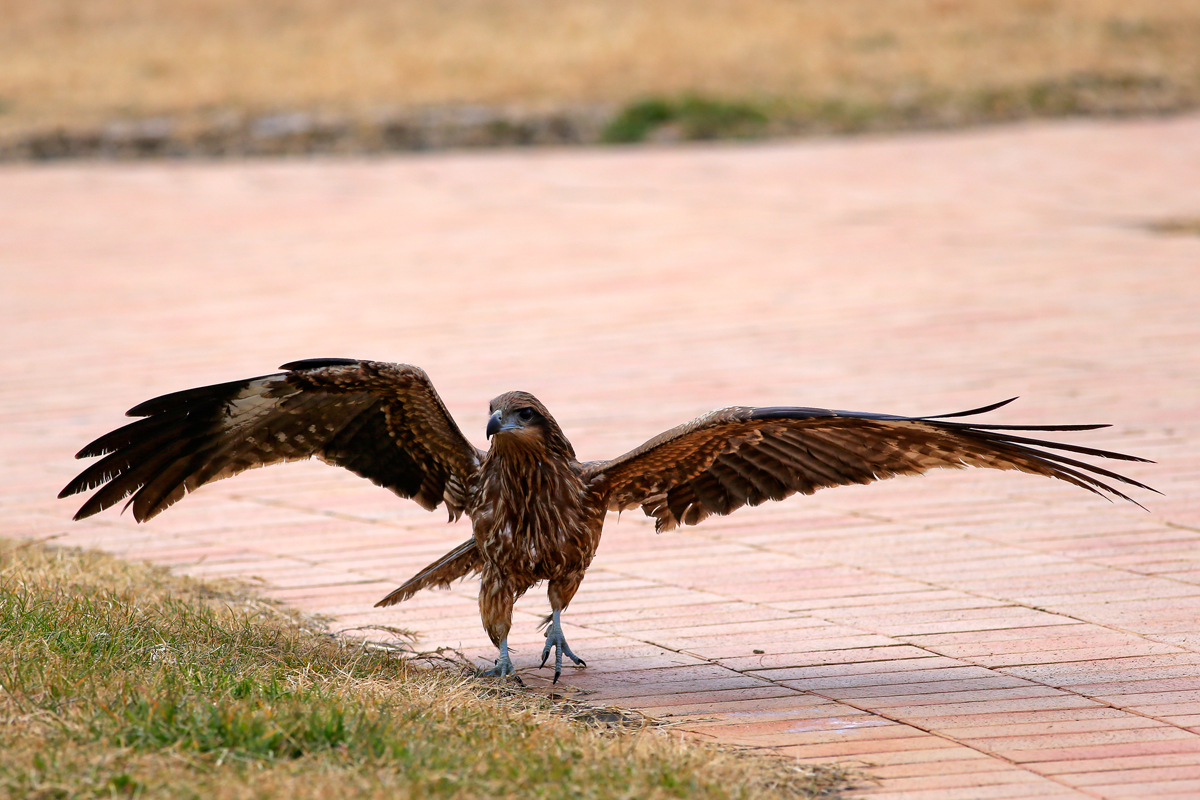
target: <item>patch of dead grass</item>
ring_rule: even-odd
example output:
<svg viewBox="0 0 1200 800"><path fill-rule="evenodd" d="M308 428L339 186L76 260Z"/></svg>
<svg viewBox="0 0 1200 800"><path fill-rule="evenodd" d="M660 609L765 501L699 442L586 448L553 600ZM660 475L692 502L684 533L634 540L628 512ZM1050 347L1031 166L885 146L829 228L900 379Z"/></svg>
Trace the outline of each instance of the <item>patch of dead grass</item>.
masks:
<svg viewBox="0 0 1200 800"><path fill-rule="evenodd" d="M1200 216L1195 217L1175 217L1154 221L1146 225L1147 229L1158 234L1177 236L1200 236Z"/></svg>
<svg viewBox="0 0 1200 800"><path fill-rule="evenodd" d="M450 0L254 0L0 0L0 132L166 115L256 114L293 108L362 116L380 108L473 104L543 107L596 104L623 105L642 97L696 94L766 103L829 104L852 110L928 102L950 96L972 104L1027 93L1030 87L1062 85L1082 78L1160 88L1185 103L1200 92L1200 5L1191 0L993 0L654 0Z"/></svg>
<svg viewBox="0 0 1200 800"><path fill-rule="evenodd" d="M829 796L849 782L843 769L802 766L682 740L617 710L600 710L468 676L458 669L431 669L396 654L354 645L324 634L313 621L256 598L233 584L217 585L176 578L163 570L91 553L0 541L0 793L22 798L113 797L244 799L252 798L671 797L768 798Z"/></svg>

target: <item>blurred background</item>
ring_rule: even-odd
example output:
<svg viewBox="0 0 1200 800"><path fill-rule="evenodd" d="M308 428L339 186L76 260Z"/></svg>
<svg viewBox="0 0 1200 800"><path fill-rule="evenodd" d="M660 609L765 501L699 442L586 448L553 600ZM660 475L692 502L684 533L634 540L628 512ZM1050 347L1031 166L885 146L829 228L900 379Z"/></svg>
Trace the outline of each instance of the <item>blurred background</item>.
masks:
<svg viewBox="0 0 1200 800"><path fill-rule="evenodd" d="M0 261L12 355L37 372L87 346L147 367L139 381L155 392L153 369L169 344L177 370L192 365L204 381L311 355L353 355L455 366L439 385L474 416L493 393L545 380L583 404L596 397L597 431L635 445L643 430L614 432L611 408L649 380L680 400L649 414L646 433L716 405L739 402L888 406L893 387L977 404L1026 389L1037 372L1055 384L1066 364L1110 388L1145 353L1123 346L1148 313L1191 315L1188 275L1200 238L1200 170L1186 113L1200 102L1200 3L1189 0L572 0L0 0L0 153L10 157L0 197ZM89 161L40 172L27 161L64 156L360 154L415 147L440 151L418 159L148 160L135 166ZM984 128L954 135L762 140L801 132L877 131L1090 113L1086 121L1042 129ZM456 150L461 145L701 139L759 139L749 146ZM108 361L74 368L111 376ZM1120 127L1100 123L1116 114L1136 117Z"/></svg>
<svg viewBox="0 0 1200 800"><path fill-rule="evenodd" d="M1193 0L661 0L448 0L0 0L0 154L18 157L101 153L114 154L356 151L453 145L760 136L810 131L878 130L1062 114L1167 111L1195 107L1200 99L1200 5Z"/></svg>

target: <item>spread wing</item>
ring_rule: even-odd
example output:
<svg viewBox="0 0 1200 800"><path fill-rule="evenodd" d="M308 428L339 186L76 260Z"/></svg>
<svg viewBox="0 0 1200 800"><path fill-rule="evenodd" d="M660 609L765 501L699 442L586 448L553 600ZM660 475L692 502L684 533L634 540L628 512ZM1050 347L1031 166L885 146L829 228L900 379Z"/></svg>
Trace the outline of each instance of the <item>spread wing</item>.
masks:
<svg viewBox="0 0 1200 800"><path fill-rule="evenodd" d="M656 530L670 530L681 524L695 524L712 514L725 515L739 508L838 485L862 484L899 475L924 473L932 469L976 467L1021 471L1060 479L1097 493L1134 501L1100 478L1148 489L1145 485L1109 470L1065 455L1075 453L1101 458L1143 462L1147 459L1086 447L1022 437L1012 431L1075 431L1095 429L1105 425L1014 426L973 424L951 420L988 412L1013 401L1009 400L978 409L931 417L908 417L807 408L729 408L715 411L664 433L613 461L588 463L583 475L604 497L608 510L619 511L639 506L656 521Z"/></svg>
<svg viewBox="0 0 1200 800"><path fill-rule="evenodd" d="M62 489L59 498L101 487L81 508L74 519L86 518L132 495L129 503L136 521L145 521L204 484L265 465L314 457L352 472L432 510L445 501L452 520L464 511L466 485L484 455L465 439L422 370L409 365L342 359L311 359L282 365L286 372L178 392L149 400L130 410L126 415L144 418L104 435L82 449L76 458L103 456Z"/></svg>

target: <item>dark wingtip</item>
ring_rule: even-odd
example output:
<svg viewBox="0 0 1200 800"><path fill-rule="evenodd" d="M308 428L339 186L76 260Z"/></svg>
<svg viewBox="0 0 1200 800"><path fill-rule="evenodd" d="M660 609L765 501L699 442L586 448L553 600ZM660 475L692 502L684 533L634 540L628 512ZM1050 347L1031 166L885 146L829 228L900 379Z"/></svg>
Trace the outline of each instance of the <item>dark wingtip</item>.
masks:
<svg viewBox="0 0 1200 800"><path fill-rule="evenodd" d="M95 515L106 508L106 506L95 504L90 499L72 516L72 521L79 521Z"/></svg>
<svg viewBox="0 0 1200 800"><path fill-rule="evenodd" d="M85 504L72 516L72 521L79 521L94 516L104 510L104 508L96 507L89 508L89 506Z"/></svg>
<svg viewBox="0 0 1200 800"><path fill-rule="evenodd" d="M80 493L84 491L88 488L87 486L78 484L78 479L74 479L72 482L67 484L57 495L57 499L65 499L69 497Z"/></svg>
<svg viewBox="0 0 1200 800"><path fill-rule="evenodd" d="M312 358L310 359L303 359L286 363L280 366L279 369L295 371L298 370L319 369L334 366L352 366L361 363L359 359L339 358Z"/></svg>
<svg viewBox="0 0 1200 800"><path fill-rule="evenodd" d="M991 430L1014 431L1020 430L1029 431L1064 431L1073 432L1097 430L1113 426L1107 423L1087 424L1041 425L994 425L975 423L950 423L978 430ZM924 419L940 419L938 418L920 418Z"/></svg>
<svg viewBox="0 0 1200 800"><path fill-rule="evenodd" d="M978 415L986 413L1008 405L1017 400L1019 396L1014 397L981 407L964 411L938 415L921 417L921 419L929 419L929 420L953 418Z"/></svg>

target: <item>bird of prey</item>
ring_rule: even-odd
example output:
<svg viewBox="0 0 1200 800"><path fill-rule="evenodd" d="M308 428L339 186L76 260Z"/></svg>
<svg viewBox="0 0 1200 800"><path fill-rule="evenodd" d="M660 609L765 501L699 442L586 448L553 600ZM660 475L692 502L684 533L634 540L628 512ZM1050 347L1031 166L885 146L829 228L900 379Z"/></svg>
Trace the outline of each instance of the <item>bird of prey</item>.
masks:
<svg viewBox="0 0 1200 800"><path fill-rule="evenodd" d="M564 654L577 665L585 664L569 647L560 622L597 550L606 513L640 507L660 532L798 493L945 468L981 467L1025 472L1059 479L1101 495L1134 501L1112 485L1122 483L1154 491L1139 482L1067 454L1140 462L1146 459L1098 449L1025 437L1013 432L1092 430L1104 425L989 425L959 420L1003 407L1011 400L959 413L914 417L797 407L733 407L716 410L661 434L614 460L582 462L548 409L528 392L510 391L492 400L486 430L491 449L480 451L464 437L422 369L404 364L330 358L288 362L279 373L173 393L146 401L126 413L140 419L100 437L77 453L78 458L101 457L62 489L60 498L99 487L74 517L88 517L128 497L134 519L145 522L202 485L259 466L314 457L346 469L430 510L444 503L452 522L465 513L472 523L472 537L418 573L375 605L384 606L403 601L422 589L481 573L479 604L483 626L500 654L488 675L505 676L515 672L506 644L515 600L540 581L547 581L550 607L541 667L554 651L556 683Z"/></svg>

